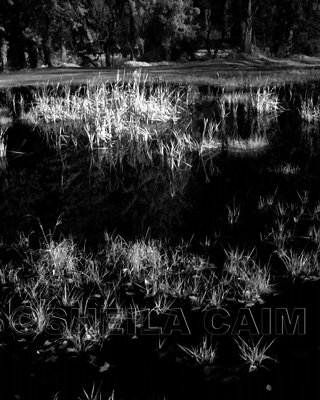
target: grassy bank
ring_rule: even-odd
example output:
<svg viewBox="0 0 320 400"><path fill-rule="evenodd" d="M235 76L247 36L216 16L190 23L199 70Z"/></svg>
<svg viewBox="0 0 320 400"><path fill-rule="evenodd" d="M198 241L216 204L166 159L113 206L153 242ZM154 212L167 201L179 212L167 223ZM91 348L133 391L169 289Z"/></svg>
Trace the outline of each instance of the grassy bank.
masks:
<svg viewBox="0 0 320 400"><path fill-rule="evenodd" d="M224 87L233 89L247 87L251 85L257 87L263 85L273 85L287 83L297 83L317 81L319 77L320 59L304 57L281 59L273 58L259 55L249 56L235 54L230 58L217 58L213 60L182 63L154 63L147 67L139 67L138 61L135 66L124 67L119 70L120 74L125 76L127 80L131 80L135 70L140 69L154 79L171 83L186 84L193 84L206 87ZM0 88L8 88L43 85L47 84L54 85L58 84L63 85L72 83L79 86L89 80L100 78L105 81L115 81L118 73L118 69L111 68L107 69L61 68L44 68L20 72L11 72L0 75Z"/></svg>

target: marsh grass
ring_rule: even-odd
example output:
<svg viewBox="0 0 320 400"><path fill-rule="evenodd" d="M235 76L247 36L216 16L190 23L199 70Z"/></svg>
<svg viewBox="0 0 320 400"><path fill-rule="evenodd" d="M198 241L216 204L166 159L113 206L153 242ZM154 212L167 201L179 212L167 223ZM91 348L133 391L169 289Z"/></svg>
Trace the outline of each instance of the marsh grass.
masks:
<svg viewBox="0 0 320 400"><path fill-rule="evenodd" d="M304 100L301 97L301 107L299 110L302 119L308 124L315 124L317 125L320 121L320 106L319 97L315 98L314 96L310 96L310 97L305 96Z"/></svg>
<svg viewBox="0 0 320 400"><path fill-rule="evenodd" d="M320 229L319 227L315 225L311 225L308 230L307 235L307 237L311 239L314 243L316 243L319 248L320 244Z"/></svg>
<svg viewBox="0 0 320 400"><path fill-rule="evenodd" d="M228 150L231 151L238 151L242 152L251 151L249 152L263 150L269 145L269 141L267 137L264 135L254 134L247 139L235 138L228 138Z"/></svg>
<svg viewBox="0 0 320 400"><path fill-rule="evenodd" d="M28 307L28 322L36 335L49 330L54 308L59 306L76 309L79 315L66 325L61 333L62 340L66 340L77 352L84 352L108 338L113 332L118 330L129 315L139 315L141 305L135 302L136 295L157 314L169 313L177 300L196 310L206 310L210 307L221 307L228 299L228 295L232 293L241 301L261 301L260 296L271 291L268 268L262 268L257 265L252 254L236 251L226 252L226 260L222 278L216 274L216 270L207 259L191 252L189 242L184 242L172 248L166 246L160 241L146 239L129 242L120 237L106 234L106 240L95 255L86 252L70 238L60 237L60 241L54 241L54 231L47 234L43 230L43 239L38 250L25 252L25 264L27 268L16 269L10 264L0 268L2 282L12 282L23 304ZM98 302L103 312L107 312L106 320L101 321L90 314L92 302ZM131 297L132 301L129 305L123 302L125 296ZM110 308L116 311L108 314Z"/></svg>
<svg viewBox="0 0 320 400"><path fill-rule="evenodd" d="M268 266L260 267L256 262L252 251L247 254L243 251L230 249L229 251L225 250L226 256L226 260L224 264L224 268L225 274L224 278L228 283L228 284L233 290L236 296L239 296L239 301L244 302L256 301L260 302L262 301L261 296L272 293L272 287L270 281L270 269Z"/></svg>
<svg viewBox="0 0 320 400"><path fill-rule="evenodd" d="M274 227L272 227L270 232L266 235L266 239L270 242L276 246L276 248L280 250L285 248L288 243L295 237L295 229L290 222L290 218L281 216L277 218L276 217L274 223Z"/></svg>
<svg viewBox="0 0 320 400"><path fill-rule="evenodd" d="M247 91L241 90L237 90L226 92L223 90L218 102L220 109L220 124L219 128L224 138L225 149L232 152L254 152L263 150L270 145L270 139L268 133L269 128L275 123L278 115L284 111L284 107L281 104L275 88L267 86L261 86L257 88L250 87ZM251 119L250 126L251 124L250 133L247 137L243 138L239 135L238 120L239 111L243 118Z"/></svg>
<svg viewBox="0 0 320 400"><path fill-rule="evenodd" d="M50 325L50 321L53 314L53 309L51 304L53 299L49 300L48 301L45 297L39 298L33 296L30 300L29 304L31 312L30 315L30 321L32 324L32 332L37 335L45 332ZM31 328L28 326L29 330Z"/></svg>
<svg viewBox="0 0 320 400"><path fill-rule="evenodd" d="M226 281L216 282L215 283L208 281L208 284L206 292L206 296L205 300L207 301L207 305L206 308L212 307L216 307L217 308L222 307L231 289Z"/></svg>
<svg viewBox="0 0 320 400"><path fill-rule="evenodd" d="M281 174L285 176L290 176L297 175L300 171L300 167L297 165L290 163L283 163L285 164L278 165L274 170L276 173Z"/></svg>
<svg viewBox="0 0 320 400"><path fill-rule="evenodd" d="M276 93L275 87L264 86L258 88L251 96L251 102L253 107L257 112L258 114L267 115L271 118L277 117L280 113L284 111L284 107L280 103L278 95Z"/></svg>
<svg viewBox="0 0 320 400"><path fill-rule="evenodd" d="M81 87L73 94L68 87L52 89L45 88L36 95L35 103L29 110L22 113L21 118L31 124L40 128L45 134L48 144L55 147L59 152L72 149L88 148L91 154L96 155L98 150L100 165L103 161L110 166L121 165L125 159L132 165L139 163L151 165L159 158L173 170L190 165L190 153L206 153L213 147L210 143L216 129L212 124L203 132L202 140L196 140L192 132L192 114L189 106L193 100L193 89L185 86L175 87L171 85L152 82L147 76L137 72L131 82L126 82L118 75L115 82L92 81Z"/></svg>
<svg viewBox="0 0 320 400"><path fill-rule="evenodd" d="M267 85L262 85L257 88L252 86L247 90L238 90L226 92L223 91L223 93L220 99L221 102L225 102L228 107L232 112L235 116L237 113L238 107L240 104L249 107L257 114L261 116L267 116L274 118L280 113L284 111L284 107L280 103L279 97L276 92L276 87L271 87Z"/></svg>
<svg viewBox="0 0 320 400"><path fill-rule="evenodd" d="M263 302L262 297L273 290L269 265L260 264L254 251L231 249L220 259L223 270L218 272L207 256L216 257L213 251L214 243L219 237L206 238L203 244L206 256L194 254L187 242L172 248L160 241L145 239L128 241L119 236L105 234L105 241L95 255L85 251L70 237L57 236L55 230L46 234L40 224L43 235L39 249L25 251L23 264L34 273L24 276L25 268L11 264L0 265L0 280L3 285L12 284L21 301L29 310L27 327L38 335L44 333L50 324L53 304L76 308L79 316L65 326L60 338L67 352L84 353L98 347L130 319L137 328L144 325L144 305L150 306L156 317L168 313L177 304L182 304L194 311L205 311L211 307L219 308L230 300L252 305ZM168 85L154 86L137 73L130 85L119 79L110 85L103 82L92 82L73 93L64 88L64 97L56 91L41 92L35 105L23 117L46 130L48 143L55 146L60 153L86 148L88 152L97 155L99 159L113 166L126 162L133 167L140 163L151 167L159 159L173 171L192 168L192 155L197 154L207 167L216 152L226 148L242 151L264 148L270 144L267 132L269 120L275 118L282 109L275 92L268 87L242 93L226 94L221 102L221 121L204 119L203 129L197 137L192 131L192 115L188 106L194 102L190 88L174 88ZM320 276L318 261L320 237L318 225L313 225L306 235L319 246L313 254L286 249L296 233L297 225L305 216L319 220L319 205L308 211L308 193L298 193L298 203L287 202L277 196L277 191L258 200L258 210L272 212L274 224L267 237L275 245L289 277L316 278ZM240 355L250 372L264 366L266 361L276 361L266 354L272 344L261 346L261 338L257 344L250 344L239 338L237 342L240 350ZM258 128L258 134L251 134L246 140L227 133L228 112L235 117L243 103L245 112L253 113ZM205 336L199 345L191 348L179 346L184 355L199 365L215 363L216 350ZM239 226L246 209L232 197L225 209L229 226ZM106 311L111 307L116 310L103 321L95 318L89 311L93 303ZM297 170L293 164L283 164L276 172L293 176ZM100 392L95 389L84 393L87 398L101 398ZM24 324L22 320L17 329L23 329Z"/></svg>
<svg viewBox="0 0 320 400"><path fill-rule="evenodd" d="M91 348L102 345L103 341L109 338L113 334L121 332L121 328L128 315L127 311L119 306L118 308L114 308L113 312L106 313L103 318L97 318L97 314L90 315L88 311L84 310L86 312L79 313L79 317L74 317L70 323L65 323L59 339L59 341L67 345L70 352L84 353L89 351Z"/></svg>
<svg viewBox="0 0 320 400"><path fill-rule="evenodd" d="M230 292L241 302L262 302L261 296L271 292L269 268L258 266L252 253L247 254L236 250L226 251L226 259L221 278L216 274L216 270L207 259L191 252L189 243L184 242L173 248L167 248L161 241L149 240L139 240L128 242L119 236L106 235L106 241L100 248L95 257L81 249L71 238L67 240L61 236L60 242L53 241L53 231L42 239L41 249L26 253L26 262L28 269L33 268L33 273L26 280L23 276L24 270L15 270L10 264L1 269L0 280L14 282L15 289L32 310L31 322L38 333L45 331L49 324L53 304L76 308L80 319L87 320L90 308L89 302L97 300L104 311L110 308L119 310L119 314L126 314L128 305L122 306L123 296L139 296L147 302L157 314L167 313L173 306L176 300L183 301L193 309L205 310L211 307L221 307L228 299ZM67 326L63 334L64 338L68 337L78 351L82 351L90 345L89 335L85 334L85 326L73 320L73 325ZM97 338L106 338L112 333L112 329L118 329L121 319L110 321L101 328L96 320L90 326L92 342L97 342Z"/></svg>
<svg viewBox="0 0 320 400"><path fill-rule="evenodd" d="M80 397L79 395L78 399L81 400L102 400L103 398L101 388L101 383L97 388L95 384L95 382L92 386L91 392L87 391L84 388L83 391L83 396ZM111 396L107 399L110 400L114 400L114 391Z"/></svg>
<svg viewBox="0 0 320 400"><path fill-rule="evenodd" d="M7 146L5 137L7 129L7 128L2 129L1 124L0 125L0 171L5 172L7 169L8 164L7 160L6 155Z"/></svg>
<svg viewBox="0 0 320 400"><path fill-rule="evenodd" d="M266 211L272 209L273 205L275 204L275 200L277 196L278 187L271 195L271 193L266 196L260 196L258 202L258 209L261 211Z"/></svg>
<svg viewBox="0 0 320 400"><path fill-rule="evenodd" d="M249 344L245 341L239 336L238 339L234 339L238 345L240 352L240 356L245 362L249 367L248 372L252 372L256 370L260 367L267 368L262 364L268 361L273 362L277 362L277 360L271 357L266 354L270 347L271 347L275 340L267 345L261 346L262 336L259 340L255 345L251 337L251 344Z"/></svg>
<svg viewBox="0 0 320 400"><path fill-rule="evenodd" d="M69 87L44 88L40 89L31 108L22 112L21 118L31 124L40 128L47 139L48 144L55 147L60 153L66 154L72 149L76 150L88 148L92 163L102 169L104 164L111 168L117 165L122 165L125 159L132 167L139 164L153 165L160 160L173 171L191 167L194 158L197 154L205 165L220 151L227 147L231 151L257 151L269 145L267 130L270 124L283 109L274 88L267 86L255 88L251 87L248 92L235 91L231 93L225 93L218 99L219 117L211 120L204 118L202 132L193 132L193 119L192 106L201 96L193 85L174 85L153 81L139 71L134 74L131 81L127 82L119 74L114 82L92 81L72 93ZM226 121L231 111L235 123L239 104L243 105L254 119L257 130L246 139L226 133Z"/></svg>
<svg viewBox="0 0 320 400"><path fill-rule="evenodd" d="M217 355L217 346L213 347L209 342L207 336L205 336L202 340L201 344L197 345L199 346L186 347L178 344L179 348L190 358L197 364L200 365L210 365L214 363L216 359Z"/></svg>
<svg viewBox="0 0 320 400"><path fill-rule="evenodd" d="M320 276L319 253L319 250L311 252L302 251L298 252L291 249L285 250L283 249L277 252L283 262L289 276L294 279L298 277L305 279L318 279Z"/></svg>
<svg viewBox="0 0 320 400"><path fill-rule="evenodd" d="M157 293L154 297L153 302L154 300L154 306L151 311L155 311L158 314L164 314L168 313L174 304L174 299L171 298L173 297L169 297L167 293L165 293L157 292Z"/></svg>
<svg viewBox="0 0 320 400"><path fill-rule="evenodd" d="M264 237L266 241L275 245L277 249L276 251L282 252L296 240L300 241L303 240L316 238L316 230L313 229L312 221L316 222L318 217L318 205L312 206L310 203L309 195L308 191L297 191L296 199L289 202L284 201L283 199L276 199L276 192L273 194L265 197L260 196L258 203L259 212L268 213L273 223L267 234L261 234L261 237ZM308 231L301 229L301 225L304 225L307 221L311 222Z"/></svg>

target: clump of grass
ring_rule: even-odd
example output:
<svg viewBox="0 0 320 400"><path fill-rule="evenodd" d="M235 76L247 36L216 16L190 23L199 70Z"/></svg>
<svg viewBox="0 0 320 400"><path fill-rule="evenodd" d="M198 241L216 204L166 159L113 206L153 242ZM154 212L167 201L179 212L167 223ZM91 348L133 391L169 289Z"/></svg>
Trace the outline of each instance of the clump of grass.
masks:
<svg viewBox="0 0 320 400"><path fill-rule="evenodd" d="M235 201L235 199L234 197L232 203L229 207L229 205L226 206L228 214L228 224L232 226L237 224L239 221L239 220L241 213L241 205L237 205Z"/></svg>
<svg viewBox="0 0 320 400"><path fill-rule="evenodd" d="M246 139L236 138L228 138L228 150L237 151L257 151L263 149L264 149L269 145L269 141L267 137L265 135L255 134Z"/></svg>
<svg viewBox="0 0 320 400"><path fill-rule="evenodd" d="M308 252L303 251L297 252L291 249L287 250L283 249L277 252L284 264L288 274L294 279L300 277L306 279L314 279L320 277L320 266L318 261L319 257L318 251Z"/></svg>
<svg viewBox="0 0 320 400"><path fill-rule="evenodd" d="M270 196L266 198L260 197L258 207L260 211L271 211L274 215L274 222L273 226L265 238L277 247L280 251L284 250L291 240L294 239L296 234L299 233L299 222L302 220L316 219L317 213L317 209L315 206L314 210L310 210L308 206L309 202L309 195L307 191L297 192L298 201L285 202L279 200L275 201L275 196Z"/></svg>
<svg viewBox="0 0 320 400"><path fill-rule="evenodd" d="M75 245L72 240L64 239L60 242L56 242L52 240L48 243L48 246L40 251L40 258L35 266L40 278L52 284L58 284L58 285L66 280L73 281L78 278L78 259L76 254Z"/></svg>
<svg viewBox="0 0 320 400"><path fill-rule="evenodd" d="M278 249L284 249L286 245L289 241L294 235L294 234L293 230L289 228L289 219L286 217L275 218L274 226L271 230L267 235L266 239L270 240L272 244L274 244L277 248Z"/></svg>
<svg viewBox="0 0 320 400"><path fill-rule="evenodd" d="M312 95L311 97L304 97L306 98L300 100L302 100L301 108L299 111L302 119L308 124L310 124L319 123L320 119L320 107L319 96L315 99Z"/></svg>
<svg viewBox="0 0 320 400"><path fill-rule="evenodd" d="M207 301L207 306L205 307L214 307L218 308L221 307L226 298L229 293L230 289L225 281L223 281L212 285L211 284L207 286L207 288L205 300Z"/></svg>
<svg viewBox="0 0 320 400"><path fill-rule="evenodd" d="M195 363L199 365L203 365L204 364L209 365L214 363L217 356L217 346L213 347L208 341L207 336L205 336L202 341L200 345L189 348L178 344L179 348L191 358Z"/></svg>
<svg viewBox="0 0 320 400"><path fill-rule="evenodd" d="M6 151L6 147L7 149L6 143L5 136L7 128L3 129L2 128L0 123L0 171L6 171L8 163L7 164Z"/></svg>
<svg viewBox="0 0 320 400"><path fill-rule="evenodd" d="M168 312L171 308L174 303L174 300L167 295L169 294L165 293L157 292L153 299L154 303L154 307L151 309L154 311L158 314L164 314Z"/></svg>
<svg viewBox="0 0 320 400"><path fill-rule="evenodd" d="M320 219L320 202L317 202L314 206L312 210L311 209L309 214L312 219L316 221L319 221Z"/></svg>
<svg viewBox="0 0 320 400"><path fill-rule="evenodd" d="M238 90L231 92L223 93L219 100L221 112L221 126L225 139L226 149L230 151L256 151L264 149L269 145L270 141L267 134L267 130L271 123L283 110L278 97L274 89L266 86L255 88L251 87L249 91ZM244 139L238 136L238 110L241 104L241 111L248 119L252 120L250 135ZM233 124L231 130L227 122L230 118Z"/></svg>
<svg viewBox="0 0 320 400"><path fill-rule="evenodd" d="M63 331L61 333L61 337L59 340L66 344L70 350L79 353L84 353L96 346L100 346L104 340L108 339L110 335L115 334L113 333L118 332L126 318L127 312L119 306L113 311L115 312L105 314L102 318L97 318L95 315L91 316L86 311L78 318L73 319L70 324L65 323Z"/></svg>
<svg viewBox="0 0 320 400"><path fill-rule="evenodd" d="M49 233L45 234L41 221L37 218L42 234L42 242L39 251L29 251L26 256L26 261L29 266L37 276L38 284L57 289L60 285L66 281L73 283L79 283L80 276L79 263L80 255L76 245L72 238L67 239L62 237L58 243L54 238L57 227L62 223L61 214L57 221L53 232L49 231Z"/></svg>
<svg viewBox="0 0 320 400"><path fill-rule="evenodd" d="M156 243L152 241L148 243L142 241L138 241L128 246L127 253L127 268L123 269L123 272L126 273L130 280L135 280L139 281L144 280L146 284L156 278L165 260L165 255L161 255L159 248Z"/></svg>
<svg viewBox="0 0 320 400"><path fill-rule="evenodd" d="M279 113L283 111L283 108L280 103L278 96L275 92L275 88L270 88L268 85L263 87L259 87L256 92L251 95L251 100L253 107L257 110L258 114L262 114L267 115L270 117L276 117Z"/></svg>
<svg viewBox="0 0 320 400"><path fill-rule="evenodd" d="M203 274L208 265L207 261L201 257L187 251L188 244L184 244L173 249L166 249L161 242L152 240L148 241L142 240L128 243L119 238L112 240L109 236L109 241L106 248L105 254L108 260L107 264L112 264L114 269L120 277L119 283L129 288L138 287L148 297L155 297L158 304L157 309L165 309L169 298L186 298L192 296L202 303L206 295L208 280Z"/></svg>
<svg viewBox="0 0 320 400"><path fill-rule="evenodd" d="M201 141L197 141L192 135L192 114L189 107L192 90L187 86L173 87L168 84L157 84L140 73L136 73L131 82L126 82L118 75L115 82L88 82L86 86L73 93L66 87L63 91L63 97L54 89L42 90L36 97L35 103L31 109L23 114L22 118L32 124L38 126L45 132L48 142L59 150L72 147L76 149L86 147L92 152L98 151L100 158L110 165L122 164L124 157L128 159L130 164L135 165L141 161L151 164L160 158L164 162L172 169L179 168L183 165L189 165L188 158L190 153L197 152L201 154L208 149L208 144L215 130L214 126L208 126L208 136L206 131Z"/></svg>
<svg viewBox="0 0 320 400"><path fill-rule="evenodd" d="M195 146L198 152L203 158L205 160L209 158L210 159L215 152L211 152L214 150L221 149L222 145L221 138L219 137L220 123L218 124L208 120L207 118L204 118L204 125L201 140Z"/></svg>
<svg viewBox="0 0 320 400"><path fill-rule="evenodd" d="M235 295L240 297L240 301L248 302L253 301L261 302L261 295L272 292L272 287L270 283L270 272L268 266L260 267L256 262L253 256L253 251L246 255L244 251L240 252L237 248L236 250L225 251L227 257L224 266L225 275L224 277L235 293Z"/></svg>
<svg viewBox="0 0 320 400"><path fill-rule="evenodd" d="M53 308L51 307L52 299L48 300L39 296L35 297L28 295L29 299L24 301L24 305L17 311L19 312L14 312L9 316L11 320L11 326L14 332L23 335L38 335L44 333L50 326L51 318L53 314Z"/></svg>
<svg viewBox="0 0 320 400"><path fill-rule="evenodd" d="M84 388L83 391L83 396L85 397L79 396L78 399L81 400L101 400L103 399L101 387L101 383L97 388L95 384L95 382L92 387L91 392L87 391ZM114 391L111 396L107 399L110 400L114 400Z"/></svg>
<svg viewBox="0 0 320 400"><path fill-rule="evenodd" d="M308 230L307 237L308 237L315 242L318 246L319 248L320 244L320 228L315 225L311 225Z"/></svg>
<svg viewBox="0 0 320 400"><path fill-rule="evenodd" d="M273 206L274 205L277 193L277 188L274 193L266 196L260 196L259 198L258 205L258 209L261 211L265 211L271 209Z"/></svg>
<svg viewBox="0 0 320 400"><path fill-rule="evenodd" d="M262 364L267 361L277 362L277 360L267 355L266 353L274 342L274 340L268 345L261 346L262 336L259 340L256 345L251 338L251 344L249 344L245 341L239 336L235 341L237 342L240 352L240 356L245 362L249 367L249 372L252 372L256 370L260 367L267 368Z"/></svg>
<svg viewBox="0 0 320 400"><path fill-rule="evenodd" d="M262 115L271 117L275 117L284 110L280 103L278 95L277 95L274 87L271 87L266 84L256 87L251 86L249 91L239 90L235 90L231 92L224 93L221 98L221 101L225 101L230 109L231 107L235 116L237 111L239 103L250 106L258 115Z"/></svg>
<svg viewBox="0 0 320 400"><path fill-rule="evenodd" d="M289 163L286 163L284 164L279 165L273 170L277 173L281 174L285 176L297 175L300 171L300 167L297 165Z"/></svg>

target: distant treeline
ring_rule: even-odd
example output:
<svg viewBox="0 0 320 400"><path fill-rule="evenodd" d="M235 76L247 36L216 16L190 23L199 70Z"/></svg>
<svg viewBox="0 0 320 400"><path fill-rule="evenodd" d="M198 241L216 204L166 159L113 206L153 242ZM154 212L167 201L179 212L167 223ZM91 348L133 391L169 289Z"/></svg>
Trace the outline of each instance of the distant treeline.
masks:
<svg viewBox="0 0 320 400"><path fill-rule="evenodd" d="M226 47L249 54L256 48L274 55L284 56L295 53L303 53L309 55L316 55L320 53L320 5L319 0L148 0L0 0L0 71L30 68L35 68L41 64L49 66L72 61L82 65L102 66L112 66L114 54L121 54L125 57L147 61L190 59L195 58L195 50L202 48L207 49L208 55L214 57L219 50Z"/></svg>

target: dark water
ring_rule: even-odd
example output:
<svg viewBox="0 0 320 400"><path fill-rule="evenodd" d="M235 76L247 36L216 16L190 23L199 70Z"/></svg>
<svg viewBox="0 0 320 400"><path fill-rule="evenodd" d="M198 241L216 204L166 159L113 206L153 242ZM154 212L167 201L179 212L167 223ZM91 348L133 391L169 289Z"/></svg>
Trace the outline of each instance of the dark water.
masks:
<svg viewBox="0 0 320 400"><path fill-rule="evenodd" d="M6 130L7 146L1 176L0 211L0 235L6 244L18 239L22 232L36 242L43 234L39 222L40 220L45 233L52 232L60 215L62 223L56 229L56 236L72 234L74 238L85 241L93 249L103 240L105 232L119 234L128 240L146 237L165 239L174 243L183 238L188 240L192 237L195 244L208 239L214 242L218 236L221 243L243 246L261 246L261 233L269 222L257 209L259 198L276 192L278 200L297 201L299 192L309 191L309 201L312 206L320 199L319 127L315 124L307 125L302 121L298 110L300 97L286 91L281 96L285 110L259 125L250 108L240 105L237 110L227 109L229 115L224 123L225 134L244 139L257 132L268 137L269 145L254 151L226 151L216 152L207 163L194 156L191 167L173 171L161 163L150 165L139 163L134 166L126 158L121 165L111 168L107 165L97 167L98 153L89 155L86 150L59 154L48 147L41 132L25 125L16 123ZM195 129L203 123L203 118L217 118L215 97L197 104ZM294 171L283 172L286 165L294 166Z"/></svg>
<svg viewBox="0 0 320 400"><path fill-rule="evenodd" d="M279 202L300 206L307 192L303 214L297 223L290 221L285 228L294 230L294 241L289 244L303 250L308 246L307 233L311 225L320 227L320 218L309 213L320 204L320 151L319 124L305 124L298 111L300 96L292 97L288 91L281 96L285 110L276 117L259 124L252 110L240 105L235 114L231 108L222 134L244 139L260 130L268 139L268 145L252 151L226 149L214 152L204 160L194 156L189 166L174 171L161 162L133 164L128 157L122 164L111 168L97 151L90 155L87 150L58 153L46 144L42 132L17 123L6 130L6 152L2 159L0 199L0 238L8 245L26 236L34 248L38 248L40 239L50 231L58 241L60 235L72 235L76 240L84 241L94 251L103 240L105 232L119 234L126 239L159 238L174 245L182 239L190 241L193 251L207 253L217 265L223 260L225 248L256 249L260 260L268 262L276 247L267 237L275 222L275 213L259 209L260 199L275 196L274 206ZM110 368L105 384L108 392L115 387L119 398L141 398L153 391L168 394L171 399L212 398L213 394L219 399L240 398L285 398L289 387L295 398L301 398L306 389L309 394L317 381L317 361L289 357L291 341L297 338L284 335L278 338L277 351L280 355L280 363L273 367L272 381L268 370L263 370L258 379L254 374L246 374L241 385L228 369L235 350L235 342L227 337L219 342L225 358L221 362L224 373L212 371L205 376L201 368L177 362L169 350L159 355L156 351L158 337L148 336L142 341L121 336L106 344L98 353L117 368ZM308 307L308 335L298 339L318 347L319 327L317 320L319 283L291 285L285 288L281 288L280 295L269 300L281 307ZM75 398L75 388L82 382L94 375L90 363L70 356L66 362L63 354L60 364L41 362L39 382L54 376L65 389L65 398ZM194 127L200 131L203 118L212 118L216 100L206 99L195 108L198 117ZM16 362L9 349L2 360L5 371L14 376L21 363ZM194 333L203 325L203 313L190 313L185 316ZM262 320L259 305L251 308L257 322ZM234 319L242 304L230 305ZM275 395L264 390L271 383ZM219 373L223 378L217 384L215 380ZM176 338L172 337L167 340L173 346ZM45 392L35 380L34 387ZM28 376L26 366L20 376ZM24 377L21 385L28 387ZM30 348L32 356L37 353Z"/></svg>

